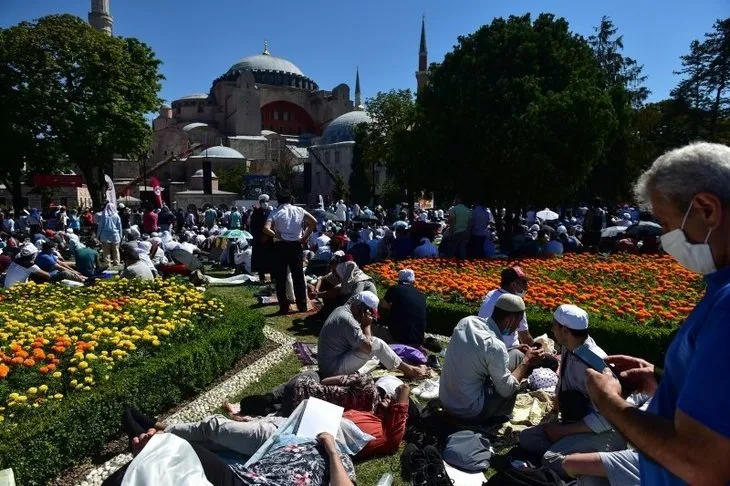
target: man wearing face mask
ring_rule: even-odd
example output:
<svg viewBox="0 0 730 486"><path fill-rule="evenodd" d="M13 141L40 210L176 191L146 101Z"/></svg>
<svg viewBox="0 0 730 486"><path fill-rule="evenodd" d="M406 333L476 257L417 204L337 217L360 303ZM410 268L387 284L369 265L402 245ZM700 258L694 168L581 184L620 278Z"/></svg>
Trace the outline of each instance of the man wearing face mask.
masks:
<svg viewBox="0 0 730 486"><path fill-rule="evenodd" d="M641 392L654 395L646 412L634 407L621 398L621 385L608 374L587 370L588 392L601 413L640 451L640 483L650 485L710 484L717 485L730 483L730 372L728 345L730 341L730 148L720 144L696 143L669 152L657 159L636 183L635 192L641 203L649 202L655 217L662 222L664 233L661 238L663 249L690 271L705 275L707 286L704 296L683 324L668 349L660 382L658 384L654 365L641 359L627 356L610 356L605 360L614 366L624 380Z"/></svg>
<svg viewBox="0 0 730 486"><path fill-rule="evenodd" d="M501 287L487 293L478 312L479 317L486 319L492 315L497 301L502 295L509 294L524 297L528 289L528 278L519 266L506 267L501 274ZM530 334L526 318L523 313L523 318L516 329L512 330L505 329L500 336L509 352L509 369L513 370L523 361L525 354L534 343L533 338Z"/></svg>
<svg viewBox="0 0 730 486"><path fill-rule="evenodd" d="M520 382L528 376L532 365L542 360L543 350L527 349L523 362L512 371L508 369L508 351L500 336L507 330L511 332L517 329L524 317L525 306L522 298L507 292L498 298L493 312L488 319L475 316L467 316L457 324L449 342L440 379L439 398L446 410L458 419L472 423L488 423L494 421L505 421L512 412Z"/></svg>

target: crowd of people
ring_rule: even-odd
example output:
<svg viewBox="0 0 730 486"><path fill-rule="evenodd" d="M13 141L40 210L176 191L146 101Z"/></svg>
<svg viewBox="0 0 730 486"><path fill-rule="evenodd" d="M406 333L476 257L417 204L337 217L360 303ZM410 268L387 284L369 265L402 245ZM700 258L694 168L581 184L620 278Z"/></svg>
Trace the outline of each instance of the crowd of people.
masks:
<svg viewBox="0 0 730 486"><path fill-rule="evenodd" d="M493 431L511 418L519 394L530 390L548 392L556 418L523 430L507 467L514 478L540 471L551 484L577 479L580 485L628 485L729 484L730 422L724 417L730 405L726 344L730 336L730 147L710 144L694 144L665 154L654 162L636 184L637 199L650 205L662 231L633 232L632 241L622 243L624 230L652 219L626 204L609 212L597 198L589 207L551 211L493 211L482 204L468 205L458 196L449 210L395 211L337 203L327 208L321 201L311 212L297 205L289 192L280 190L275 208L266 194L251 208L206 208L188 211L148 208L141 212L109 204L87 224L58 209L52 231L34 209L16 224L8 213L2 221L5 288L32 279L93 284L109 267L130 278L150 279L177 273L194 274L198 257L215 257L215 261L274 284L280 314L312 312L311 301L318 301L317 371L304 371L264 395L248 397L199 422L166 426L132 408L122 418L133 454L139 456L152 441L159 446L172 435L184 443L212 485L270 484L351 485L356 481L352 460L396 453L403 441L409 443L402 456L404 470L416 485L451 485L443 461L459 430ZM428 313L426 297L415 285L419 276L410 268L400 269L396 285L384 290L367 273L366 264L383 259L516 256L551 257L572 251L605 250L605 228L619 227L610 249L640 252L664 251L690 270L706 276L707 292L672 341L663 369L637 357L608 354L591 334L591 318L585 309L567 302L553 310L550 338L532 336L527 318L530 278L518 264L505 265L499 287L489 291L473 314L456 323L447 345L427 335ZM315 440L288 443L250 464L245 461L273 438L297 406L308 398L319 398L345 408L338 435L322 434ZM127 476L138 465L133 462L106 480L105 485L132 484ZM146 456L138 462L153 464L160 456ZM385 376L375 379L372 372L382 366ZM231 230L242 230L234 239L224 237Z"/></svg>

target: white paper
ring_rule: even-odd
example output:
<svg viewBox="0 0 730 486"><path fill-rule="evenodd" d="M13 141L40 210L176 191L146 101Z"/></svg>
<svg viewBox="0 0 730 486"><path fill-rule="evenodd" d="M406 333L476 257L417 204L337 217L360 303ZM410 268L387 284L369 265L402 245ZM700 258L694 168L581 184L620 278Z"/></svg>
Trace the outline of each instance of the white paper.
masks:
<svg viewBox="0 0 730 486"><path fill-rule="evenodd" d="M309 398L301 419L296 435L297 437L310 438L316 438L319 433L327 432L336 438L339 428L341 419L344 411L343 407L338 406L316 398Z"/></svg>
<svg viewBox="0 0 730 486"><path fill-rule="evenodd" d="M488 480L483 473L470 473L462 471L453 467L444 461L444 466L449 477L453 482L453 486L483 486L481 485Z"/></svg>

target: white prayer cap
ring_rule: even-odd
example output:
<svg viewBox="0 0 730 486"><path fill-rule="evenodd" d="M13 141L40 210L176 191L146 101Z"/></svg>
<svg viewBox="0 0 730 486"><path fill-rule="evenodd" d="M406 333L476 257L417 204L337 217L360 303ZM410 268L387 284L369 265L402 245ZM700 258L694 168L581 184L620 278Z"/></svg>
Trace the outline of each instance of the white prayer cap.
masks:
<svg viewBox="0 0 730 486"><path fill-rule="evenodd" d="M386 375L377 380L375 383L376 386L384 390L389 396L394 397L396 392L397 388L404 384L404 382L398 378L394 376L390 375Z"/></svg>
<svg viewBox="0 0 730 486"><path fill-rule="evenodd" d="M538 224L534 224L530 227L530 231L538 231L540 230L540 226Z"/></svg>
<svg viewBox="0 0 730 486"><path fill-rule="evenodd" d="M567 230L565 226L563 225L561 225L557 227L557 233L560 234L567 234Z"/></svg>
<svg viewBox="0 0 730 486"><path fill-rule="evenodd" d="M622 218L625 219L629 220L631 219L631 215L628 213L623 213Z"/></svg>
<svg viewBox="0 0 730 486"><path fill-rule="evenodd" d="M363 291L355 296L355 300L363 304L367 307L377 315L379 303L379 298L373 292L369 291Z"/></svg>
<svg viewBox="0 0 730 486"><path fill-rule="evenodd" d="M398 281L401 283L411 283L415 282L415 272L411 269L407 268L399 271L398 276Z"/></svg>
<svg viewBox="0 0 730 486"><path fill-rule="evenodd" d="M270 199L269 195L265 194L261 194L259 197L259 201L263 201L268 202Z"/></svg>
<svg viewBox="0 0 730 486"><path fill-rule="evenodd" d="M315 239L318 247L322 247L326 246L330 243L330 239L327 235L322 235Z"/></svg>
<svg viewBox="0 0 730 486"><path fill-rule="evenodd" d="M425 212L423 212L418 215L418 221L422 222L426 222L428 219L428 214Z"/></svg>
<svg viewBox="0 0 730 486"><path fill-rule="evenodd" d="M587 313L581 308L575 305L569 304L563 304L556 309L553 316L556 321L561 325L570 329L577 330L584 330L588 329L589 318Z"/></svg>
<svg viewBox="0 0 730 486"><path fill-rule="evenodd" d="M34 244L30 243L26 243L21 249L19 253L21 257L27 257L35 255L38 253L38 249Z"/></svg>

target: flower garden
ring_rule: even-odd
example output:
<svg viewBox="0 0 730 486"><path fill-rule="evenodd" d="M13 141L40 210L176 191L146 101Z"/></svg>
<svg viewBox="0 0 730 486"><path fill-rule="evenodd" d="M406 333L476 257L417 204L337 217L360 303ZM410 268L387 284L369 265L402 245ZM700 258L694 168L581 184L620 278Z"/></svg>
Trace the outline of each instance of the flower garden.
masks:
<svg viewBox="0 0 730 486"><path fill-rule="evenodd" d="M369 266L368 273L392 284L397 280L397 271L403 268L412 268L417 274L416 286L428 295L438 297L448 302L459 302L477 307L486 293L500 285L500 272L505 266L518 263L530 278L529 291L525 297L526 304L550 312L563 303L571 303L584 307L595 320L610 319L642 324L669 326L679 323L687 316L699 299L704 287L701 277L685 269L668 256L615 255L608 258L599 255L581 254L569 254L562 258L542 259L528 259L512 262L493 260L460 261L441 259L427 259L380 263Z"/></svg>
<svg viewBox="0 0 730 486"><path fill-rule="evenodd" d="M198 393L245 355L263 344L263 317L232 299L222 302L180 280L157 280L150 282L114 278L99 282L93 287L69 288L58 285L25 284L0 292L0 468L12 467L22 484L42 484L76 460L99 452L108 439L119 433L123 407L133 405L153 413L159 413Z"/></svg>

